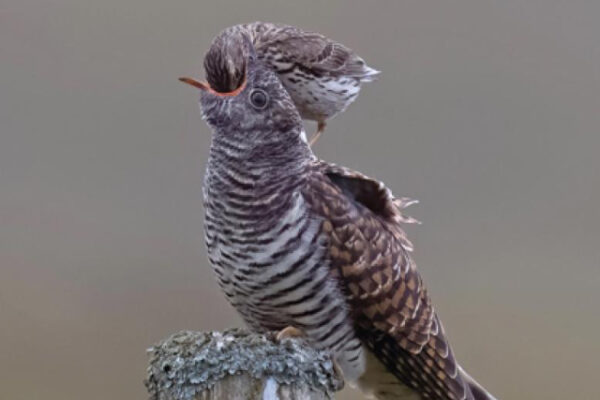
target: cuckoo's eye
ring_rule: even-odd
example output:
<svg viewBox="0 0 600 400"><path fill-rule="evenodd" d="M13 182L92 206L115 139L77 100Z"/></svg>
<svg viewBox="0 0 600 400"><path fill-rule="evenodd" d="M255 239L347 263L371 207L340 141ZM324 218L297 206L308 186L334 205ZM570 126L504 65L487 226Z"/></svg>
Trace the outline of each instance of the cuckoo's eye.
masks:
<svg viewBox="0 0 600 400"><path fill-rule="evenodd" d="M269 101L269 97L268 95L264 90L260 89L253 89L250 93L249 98L250 96L250 101L253 106L254 107L259 110L261 110L267 107Z"/></svg>

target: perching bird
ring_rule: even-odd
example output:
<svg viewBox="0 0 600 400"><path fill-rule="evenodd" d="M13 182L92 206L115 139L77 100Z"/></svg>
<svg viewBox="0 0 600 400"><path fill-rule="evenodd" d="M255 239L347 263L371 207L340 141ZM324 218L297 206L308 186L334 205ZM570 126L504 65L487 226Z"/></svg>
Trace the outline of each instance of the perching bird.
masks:
<svg viewBox="0 0 600 400"><path fill-rule="evenodd" d="M493 398L458 365L410 253L412 247L401 227L401 222L411 222L400 211L412 202L406 199L395 199L382 183L350 170L316 159L307 141L301 119L292 99L272 70L260 61L247 40L244 79L233 92L221 92L206 84L185 77L181 80L202 89L200 99L203 116L214 132L204 184L205 218L205 236L210 261L225 295L252 330L261 332L279 330L292 326L302 331L315 348L330 350L347 380L380 399L453 399L488 400ZM222 71L209 71L217 77ZM207 60L206 66L219 65Z"/></svg>
<svg viewBox="0 0 600 400"><path fill-rule="evenodd" d="M252 40L259 58L276 71L296 106L302 118L316 121L318 125L317 131L311 140L312 145L323 131L327 120L344 111L358 96L361 83L372 81L380 72L367 66L363 59L350 49L318 33L310 32L291 26L262 22L254 22L230 27L221 32L214 40L205 58L205 68L207 72L207 81L214 89L223 92L230 92L239 87L244 77L244 65L246 58L241 43L242 35L247 35Z"/></svg>

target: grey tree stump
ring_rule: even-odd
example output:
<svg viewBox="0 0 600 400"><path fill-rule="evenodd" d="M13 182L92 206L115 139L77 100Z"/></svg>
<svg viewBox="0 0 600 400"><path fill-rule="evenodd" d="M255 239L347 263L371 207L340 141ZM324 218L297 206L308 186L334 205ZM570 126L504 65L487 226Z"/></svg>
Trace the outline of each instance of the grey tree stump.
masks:
<svg viewBox="0 0 600 400"><path fill-rule="evenodd" d="M183 331L175 334L149 349L150 361L145 382L151 400L259 400L310 400L332 399L335 391L341 390L343 382L328 353L315 350L307 345L301 338L286 338L278 342L274 340L275 334L259 335L240 329L231 329L223 332L199 332Z"/></svg>

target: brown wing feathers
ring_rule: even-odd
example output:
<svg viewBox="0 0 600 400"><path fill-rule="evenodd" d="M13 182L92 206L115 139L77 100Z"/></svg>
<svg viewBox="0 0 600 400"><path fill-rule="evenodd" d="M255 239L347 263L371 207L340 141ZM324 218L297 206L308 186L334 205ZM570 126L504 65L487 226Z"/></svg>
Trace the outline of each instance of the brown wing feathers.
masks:
<svg viewBox="0 0 600 400"><path fill-rule="evenodd" d="M318 161L310 178L311 189L305 195L314 210L325 218L322 229L329 234L329 258L336 275L340 275L351 306L355 313L356 324L366 344L385 365L402 381L432 399L459 399L468 398L464 382L458 371L457 365L423 283L409 252L412 247L398 222L414 220L402 215L400 209L415 202L408 199L394 199L388 189L381 183L347 169Z"/></svg>

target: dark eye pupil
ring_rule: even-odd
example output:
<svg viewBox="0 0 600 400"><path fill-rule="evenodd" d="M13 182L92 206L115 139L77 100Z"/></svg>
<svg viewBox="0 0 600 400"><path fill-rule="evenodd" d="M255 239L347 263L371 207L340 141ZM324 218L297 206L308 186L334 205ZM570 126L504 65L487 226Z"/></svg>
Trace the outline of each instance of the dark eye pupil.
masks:
<svg viewBox="0 0 600 400"><path fill-rule="evenodd" d="M251 95L251 101L254 106L258 108L262 108L266 106L267 102L267 94L260 90L256 90L258 91L254 91Z"/></svg>

